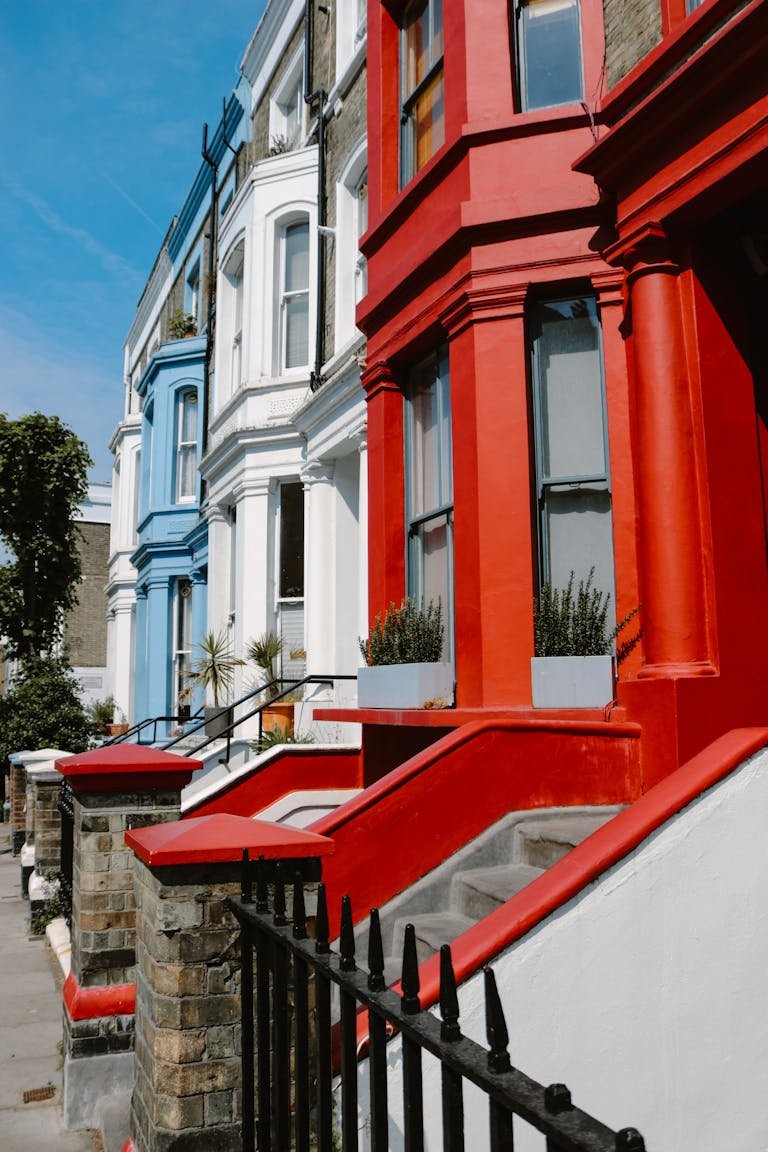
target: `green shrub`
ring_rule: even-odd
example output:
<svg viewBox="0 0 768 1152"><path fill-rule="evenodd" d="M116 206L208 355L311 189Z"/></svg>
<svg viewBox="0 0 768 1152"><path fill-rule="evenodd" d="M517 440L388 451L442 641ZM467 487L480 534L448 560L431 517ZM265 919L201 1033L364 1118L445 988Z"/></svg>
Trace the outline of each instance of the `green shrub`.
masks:
<svg viewBox="0 0 768 1152"><path fill-rule="evenodd" d="M114 697L110 696L105 699L91 702L86 709L92 735L98 737L108 736L110 725L114 724L115 708Z"/></svg>
<svg viewBox="0 0 768 1152"><path fill-rule="evenodd" d="M392 602L383 617L378 613L367 640L360 640L360 649L367 665L373 666L410 663L426 663L439 662L442 658L445 632L440 602L431 601L426 608L418 607L413 598L404 598L399 607Z"/></svg>
<svg viewBox="0 0 768 1152"><path fill-rule="evenodd" d="M61 891L57 888L51 896L47 898L43 904L32 913L30 920L30 927L32 935L43 935L48 925L57 918L65 916L67 912Z"/></svg>
<svg viewBox="0 0 768 1152"><path fill-rule="evenodd" d="M51 747L74 753L83 751L89 747L90 723L78 694L78 684L64 658L38 657L23 661L6 694L0 697L0 761L6 760L10 753L18 750Z"/></svg>
<svg viewBox="0 0 768 1152"><path fill-rule="evenodd" d="M543 585L534 606L535 656L584 656L609 654L622 632L639 613L639 607L634 609L609 632L607 626L607 617L610 595L593 587L594 567L590 571L586 581L580 581L574 594L575 573L571 571L566 589L556 589L548 582ZM621 664L641 639L642 629L633 636L616 646L616 662Z"/></svg>
<svg viewBox="0 0 768 1152"><path fill-rule="evenodd" d="M288 744L300 744L305 745L315 743L314 738L309 732L299 736L290 728L283 728L276 724L272 731L263 733L261 740L252 744L252 750L257 754L279 745Z"/></svg>

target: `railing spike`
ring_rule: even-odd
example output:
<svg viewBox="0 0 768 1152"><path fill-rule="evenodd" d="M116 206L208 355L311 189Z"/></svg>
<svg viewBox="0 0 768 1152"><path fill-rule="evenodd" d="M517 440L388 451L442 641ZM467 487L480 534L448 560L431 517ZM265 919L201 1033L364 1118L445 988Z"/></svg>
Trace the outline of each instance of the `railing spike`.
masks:
<svg viewBox="0 0 768 1152"><path fill-rule="evenodd" d="M494 974L490 967L485 967L484 972L485 984L487 1041L489 1046L488 1057L488 1067L490 1071L499 1073L509 1071L511 1066L510 1058L507 1049L509 1039L508 1032Z"/></svg>
<svg viewBox="0 0 768 1152"><path fill-rule="evenodd" d="M241 887L241 898L243 903L252 903L252 879L251 874L249 850L246 847L242 852Z"/></svg>
<svg viewBox="0 0 768 1152"><path fill-rule="evenodd" d="M355 949L351 901L349 895L344 895L342 899L340 937L340 970L349 972L356 970Z"/></svg>
<svg viewBox="0 0 768 1152"><path fill-rule="evenodd" d="M386 986L384 975L384 957L379 912L377 908L373 908L370 913L369 928L368 961L369 974L368 979L368 986L370 990L376 992L383 991Z"/></svg>
<svg viewBox="0 0 768 1152"><path fill-rule="evenodd" d="M616 1140L615 1144L616 1152L645 1152L645 1143L643 1137L637 1129L631 1127L627 1127L619 1131L616 1135Z"/></svg>
<svg viewBox="0 0 768 1152"><path fill-rule="evenodd" d="M570 1091L565 1084L559 1083L553 1083L545 1088L544 1099L545 1108L551 1113L558 1114L572 1109L573 1105Z"/></svg>
<svg viewBox="0 0 768 1152"><path fill-rule="evenodd" d="M303 881L300 873L298 871L295 876L293 890L293 938L302 940L307 938L306 916L304 894Z"/></svg>
<svg viewBox="0 0 768 1152"><path fill-rule="evenodd" d="M414 924L408 923L405 927L401 982L402 989L401 1002L402 1011L407 1014L418 1014L421 1009L419 994L420 985L418 969L418 960Z"/></svg>
<svg viewBox="0 0 768 1152"><path fill-rule="evenodd" d="M256 912L264 913L268 911L268 890L266 878L266 872L265 859L262 853L258 858L256 865Z"/></svg>
<svg viewBox="0 0 768 1152"><path fill-rule="evenodd" d="M283 926L287 925L285 888L282 870L279 862L275 867L275 875L273 915L273 921L276 926Z"/></svg>
<svg viewBox="0 0 768 1152"><path fill-rule="evenodd" d="M461 1038L461 1030L459 1024L459 1008L455 977L452 962L451 950L449 944L443 944L440 950L440 989L441 1039L448 1042L454 1042Z"/></svg>
<svg viewBox="0 0 768 1152"><path fill-rule="evenodd" d="M322 882L318 884L317 899L317 911L315 923L315 953L320 954L326 954L330 951L329 940L329 927L326 890L325 886Z"/></svg>

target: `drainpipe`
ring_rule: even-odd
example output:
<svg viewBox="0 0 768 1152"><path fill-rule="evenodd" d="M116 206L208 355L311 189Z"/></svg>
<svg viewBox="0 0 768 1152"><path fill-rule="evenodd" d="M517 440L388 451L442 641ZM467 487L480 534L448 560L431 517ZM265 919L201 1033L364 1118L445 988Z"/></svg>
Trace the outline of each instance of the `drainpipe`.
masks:
<svg viewBox="0 0 768 1152"><path fill-rule="evenodd" d="M316 109L318 158L316 292L316 318L315 363L310 378L310 390L315 393L323 384L322 367L324 360L325 328L325 237L324 230L326 223L325 198L325 109L327 94L322 88L311 91L313 68L313 0L305 0L304 52L305 63L304 84L304 100L311 111ZM320 4L319 10L327 14L328 8Z"/></svg>
<svg viewBox="0 0 768 1152"><path fill-rule="evenodd" d="M205 455L207 449L209 420L211 361L214 349L213 332L213 322L215 295L216 202L217 198L217 166L208 149L208 125L204 122L201 153L204 160L209 166L212 180L207 285L207 315L206 322L207 336L204 365L203 386L203 423L201 456Z"/></svg>

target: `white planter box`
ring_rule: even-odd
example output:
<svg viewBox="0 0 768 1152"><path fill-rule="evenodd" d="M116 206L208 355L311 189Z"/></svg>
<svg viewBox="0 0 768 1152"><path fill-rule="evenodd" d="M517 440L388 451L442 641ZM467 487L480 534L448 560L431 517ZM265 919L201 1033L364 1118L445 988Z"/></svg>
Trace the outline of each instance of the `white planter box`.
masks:
<svg viewBox="0 0 768 1152"><path fill-rule="evenodd" d="M452 706L454 695L454 672L452 663L441 662L437 663L417 663L364 667L358 668L358 708L422 709L426 702L440 698Z"/></svg>
<svg viewBox="0 0 768 1152"><path fill-rule="evenodd" d="M531 659L533 706L539 708L598 708L606 706L614 699L614 682L613 659L611 655L593 656L535 657Z"/></svg>

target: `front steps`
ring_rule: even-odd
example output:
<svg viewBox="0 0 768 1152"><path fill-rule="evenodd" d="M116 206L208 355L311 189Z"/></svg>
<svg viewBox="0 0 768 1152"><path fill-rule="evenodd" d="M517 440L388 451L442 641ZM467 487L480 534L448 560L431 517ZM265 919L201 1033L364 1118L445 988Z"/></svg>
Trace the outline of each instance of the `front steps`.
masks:
<svg viewBox="0 0 768 1152"><path fill-rule="evenodd" d="M419 962L423 963L445 943L449 943L520 891L620 811L619 806L541 810L510 813L404 892L395 897L380 909L380 915L385 958L385 977L389 985L400 978L405 927L408 922L414 924ZM367 918L356 933L358 953L363 959L367 952Z"/></svg>

